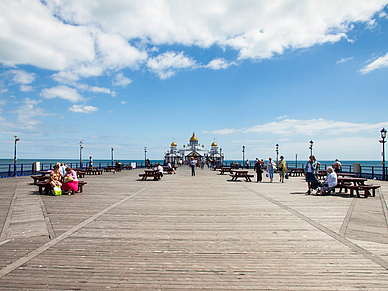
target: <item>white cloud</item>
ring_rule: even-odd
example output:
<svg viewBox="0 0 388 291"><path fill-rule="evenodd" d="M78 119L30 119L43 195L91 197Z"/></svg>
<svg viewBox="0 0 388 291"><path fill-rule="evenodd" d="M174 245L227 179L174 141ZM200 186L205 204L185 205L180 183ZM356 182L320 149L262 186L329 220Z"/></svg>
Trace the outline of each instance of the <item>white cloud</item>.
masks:
<svg viewBox="0 0 388 291"><path fill-rule="evenodd" d="M75 105L74 105L68 109L71 111L77 113L83 113L87 114L95 112L99 109L98 108L93 106Z"/></svg>
<svg viewBox="0 0 388 291"><path fill-rule="evenodd" d="M9 71L13 76L13 81L19 84L21 84L25 85L30 84L35 81L35 73L29 73L25 71L21 70L13 70Z"/></svg>
<svg viewBox="0 0 388 291"><path fill-rule="evenodd" d="M178 69L192 69L196 67L196 61L189 57L185 56L183 52L178 53L169 51L148 60L147 65L149 69L154 72L162 79L166 79L174 75Z"/></svg>
<svg viewBox="0 0 388 291"><path fill-rule="evenodd" d="M16 110L18 124L14 125L16 128L23 129L36 130L37 133L40 130L35 127L43 122L35 117L49 116L53 116L53 114L45 111L45 110L36 106L42 102L40 101L26 98L21 106L19 106Z"/></svg>
<svg viewBox="0 0 388 291"><path fill-rule="evenodd" d="M385 56L381 57L380 57L360 70L360 72L364 74L369 73L375 70L388 67L388 52Z"/></svg>
<svg viewBox="0 0 388 291"><path fill-rule="evenodd" d="M116 86L120 86L125 87L132 82L132 80L126 77L121 73L117 74L114 81L113 80L113 85Z"/></svg>
<svg viewBox="0 0 388 291"><path fill-rule="evenodd" d="M68 87L68 86L59 85L59 86L47 89L42 90L42 91L40 95L45 98L47 99L58 98L69 100L71 102L76 103L82 101L83 101L84 98L80 95L76 89Z"/></svg>
<svg viewBox="0 0 388 291"><path fill-rule="evenodd" d="M349 41L347 33L353 29L352 23L363 23L367 29L376 26L375 17L386 17L386 13L381 10L387 5L387 0L343 0L313 1L306 0L294 1L285 0L273 1L260 0L247 2L227 0L214 1L200 0L195 1L153 0L146 1L62 0L21 0L17 1L3 0L0 4L0 63L8 66L27 65L58 71L53 78L62 84L72 85L82 77L100 76L109 71L116 71L124 68L137 69L144 65L163 79L167 79L183 69L191 69L199 67L195 60L182 53L168 52L157 55L160 47L169 45L196 46L203 48L217 46L224 50L231 49L238 52L238 59L263 59L282 54L286 51L309 47L320 44L337 42L344 39ZM225 69L235 62L218 57L202 67L216 70ZM361 72L367 72L374 68L370 65ZM150 58L147 51L154 55Z"/></svg>
<svg viewBox="0 0 388 291"><path fill-rule="evenodd" d="M204 133L209 133L222 135L236 133L256 133L260 134L267 133L286 136L297 135L339 135L347 133L356 133L362 131L374 131L379 130L387 124L388 122L375 124L343 122L339 121L327 120L320 118L318 119L303 120L291 119L285 119L281 121L268 123L240 129L223 129L211 131L204 131Z"/></svg>
<svg viewBox="0 0 388 291"><path fill-rule="evenodd" d="M216 58L214 59L208 63L209 64L203 67L209 68L214 70L225 69L229 67L231 65L237 63L230 63L226 60L223 58Z"/></svg>
<svg viewBox="0 0 388 291"><path fill-rule="evenodd" d="M353 59L355 57L349 57L347 58L343 58L336 62L336 64L339 64L344 63L348 61Z"/></svg>
<svg viewBox="0 0 388 291"><path fill-rule="evenodd" d="M108 88L94 86L90 86L87 90L95 93L100 93L111 94L111 90Z"/></svg>
<svg viewBox="0 0 388 291"><path fill-rule="evenodd" d="M55 70L63 70L81 62L94 60L94 43L88 27L84 26L78 26L65 24L53 15L52 11L40 1L22 0L18 1L6 0L0 2L0 18L2 23L0 33L0 62L4 64L12 66L20 64L27 64L46 69Z"/></svg>
<svg viewBox="0 0 388 291"><path fill-rule="evenodd" d="M121 104L124 105L128 102L125 101L121 101Z"/></svg>

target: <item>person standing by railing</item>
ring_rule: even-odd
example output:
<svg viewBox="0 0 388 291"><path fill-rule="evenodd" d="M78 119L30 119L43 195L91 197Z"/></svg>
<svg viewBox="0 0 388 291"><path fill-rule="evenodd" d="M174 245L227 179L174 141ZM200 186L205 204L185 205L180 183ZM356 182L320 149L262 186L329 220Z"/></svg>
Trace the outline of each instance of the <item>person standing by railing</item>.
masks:
<svg viewBox="0 0 388 291"><path fill-rule="evenodd" d="M342 166L338 159L335 159L335 162L333 166L334 170L336 173L340 173L341 171Z"/></svg>

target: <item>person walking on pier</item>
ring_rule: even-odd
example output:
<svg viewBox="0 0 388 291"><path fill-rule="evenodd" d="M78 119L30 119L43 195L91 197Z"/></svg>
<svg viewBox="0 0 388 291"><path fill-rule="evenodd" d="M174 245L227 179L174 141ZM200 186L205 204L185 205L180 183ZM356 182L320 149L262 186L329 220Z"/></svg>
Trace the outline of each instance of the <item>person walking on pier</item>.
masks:
<svg viewBox="0 0 388 291"><path fill-rule="evenodd" d="M195 160L194 157L191 157L190 164L192 172L192 176L195 176L195 169L197 162L196 158Z"/></svg>
<svg viewBox="0 0 388 291"><path fill-rule="evenodd" d="M262 177L263 169L262 165L260 161L259 161L255 163L254 169L257 174L257 182L262 182ZM258 160L257 158L256 160Z"/></svg>

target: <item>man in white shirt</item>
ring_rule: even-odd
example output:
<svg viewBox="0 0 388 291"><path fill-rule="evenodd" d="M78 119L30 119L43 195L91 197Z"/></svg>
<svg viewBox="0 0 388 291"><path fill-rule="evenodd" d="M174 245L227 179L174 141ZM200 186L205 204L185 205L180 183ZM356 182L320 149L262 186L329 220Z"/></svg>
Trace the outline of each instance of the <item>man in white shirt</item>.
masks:
<svg viewBox="0 0 388 291"><path fill-rule="evenodd" d="M335 171L334 171L332 167L328 167L327 170L328 175L327 176L323 184L323 186L317 193L317 194L324 195L329 194L334 190L336 185L337 185L337 175Z"/></svg>

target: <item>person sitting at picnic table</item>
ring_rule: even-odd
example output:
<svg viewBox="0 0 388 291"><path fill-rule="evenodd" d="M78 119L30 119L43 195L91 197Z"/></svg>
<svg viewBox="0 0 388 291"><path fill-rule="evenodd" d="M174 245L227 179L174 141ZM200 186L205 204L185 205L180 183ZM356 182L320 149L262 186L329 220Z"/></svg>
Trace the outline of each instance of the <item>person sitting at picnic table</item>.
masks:
<svg viewBox="0 0 388 291"><path fill-rule="evenodd" d="M272 158L270 157L268 162L267 165L267 169L270 181L270 183L272 183L274 174L274 172L276 169L276 163L272 161Z"/></svg>
<svg viewBox="0 0 388 291"><path fill-rule="evenodd" d="M254 169L257 174L257 182L262 182L262 178L263 168L261 162L256 162L254 168ZM258 160L256 157L256 161Z"/></svg>
<svg viewBox="0 0 388 291"><path fill-rule="evenodd" d="M318 164L317 163L314 155L312 155L309 157L309 161L306 163L305 170L306 181L308 186L308 191L306 192L308 195L311 194L311 183L315 181L316 180L315 173L317 169Z"/></svg>
<svg viewBox="0 0 388 291"><path fill-rule="evenodd" d="M168 170L174 172L172 173L176 174L175 170L172 166L170 160L167 165Z"/></svg>
<svg viewBox="0 0 388 291"><path fill-rule="evenodd" d="M334 171L332 167L328 167L327 170L328 175L327 176L320 190L317 191L317 194L322 195L330 194L334 189L337 184L337 175L335 171Z"/></svg>
<svg viewBox="0 0 388 291"><path fill-rule="evenodd" d="M77 173L69 167L66 168L66 173L63 180L63 184L62 189L64 192L65 195L66 193L69 195L73 194L78 191L78 182Z"/></svg>
<svg viewBox="0 0 388 291"><path fill-rule="evenodd" d="M286 161L284 160L284 156L280 156L280 159L278 167L279 171L279 176L281 184L282 183L284 183L285 174L287 171Z"/></svg>
<svg viewBox="0 0 388 291"><path fill-rule="evenodd" d="M333 166L334 167L334 171L337 173L340 173L341 171L342 166L338 159L335 159L335 162Z"/></svg>
<svg viewBox="0 0 388 291"><path fill-rule="evenodd" d="M157 170L160 175L162 179L163 176L163 168L159 162L154 169L156 172Z"/></svg>
<svg viewBox="0 0 388 291"><path fill-rule="evenodd" d="M59 164L56 164L50 174L50 183L53 189L56 185L57 186L61 187L62 185L61 180L62 182L62 177L60 172L59 169L60 168Z"/></svg>

